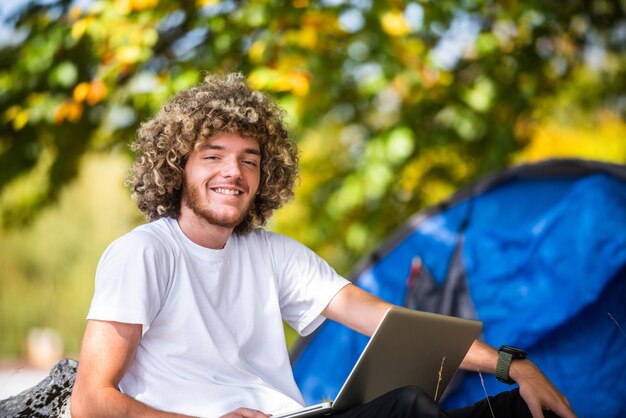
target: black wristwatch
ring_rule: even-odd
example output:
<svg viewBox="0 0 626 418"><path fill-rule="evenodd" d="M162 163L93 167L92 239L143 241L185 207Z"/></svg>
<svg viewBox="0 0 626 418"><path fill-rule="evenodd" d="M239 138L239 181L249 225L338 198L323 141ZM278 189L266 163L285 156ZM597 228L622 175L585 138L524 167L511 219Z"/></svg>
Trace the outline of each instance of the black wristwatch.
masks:
<svg viewBox="0 0 626 418"><path fill-rule="evenodd" d="M527 353L520 349L512 346L502 345L498 351L498 359L496 369L496 378L500 381L510 385L516 382L510 378L509 373L510 367L512 360L526 359Z"/></svg>

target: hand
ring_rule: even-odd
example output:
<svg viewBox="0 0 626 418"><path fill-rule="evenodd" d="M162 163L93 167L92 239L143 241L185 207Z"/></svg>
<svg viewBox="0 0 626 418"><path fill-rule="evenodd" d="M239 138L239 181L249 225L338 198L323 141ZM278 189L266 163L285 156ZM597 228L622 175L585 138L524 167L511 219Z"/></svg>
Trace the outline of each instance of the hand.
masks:
<svg viewBox="0 0 626 418"><path fill-rule="evenodd" d="M516 360L511 363L511 367L509 373L512 379L516 381L519 386L520 394L529 408L533 418L544 418L542 410L549 410L564 418L576 418L574 413L568 400L530 360Z"/></svg>
<svg viewBox="0 0 626 418"><path fill-rule="evenodd" d="M268 418L272 416L271 414L266 414L260 411L252 409L246 408L239 408L219 418Z"/></svg>

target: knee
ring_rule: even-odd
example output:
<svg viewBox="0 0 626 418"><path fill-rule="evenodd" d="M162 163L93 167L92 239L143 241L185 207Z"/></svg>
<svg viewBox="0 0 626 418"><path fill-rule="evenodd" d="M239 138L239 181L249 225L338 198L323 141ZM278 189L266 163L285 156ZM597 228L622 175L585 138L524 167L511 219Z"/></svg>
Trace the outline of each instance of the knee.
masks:
<svg viewBox="0 0 626 418"><path fill-rule="evenodd" d="M395 413L392 415L398 418L419 417L437 418L440 417L442 412L438 404L426 394L426 392L417 386L405 386L395 391L396 393L393 409Z"/></svg>
<svg viewBox="0 0 626 418"><path fill-rule="evenodd" d="M418 402L423 397L427 397L426 393L419 387L414 385L411 385L400 388L396 390L396 402L403 405L413 405Z"/></svg>

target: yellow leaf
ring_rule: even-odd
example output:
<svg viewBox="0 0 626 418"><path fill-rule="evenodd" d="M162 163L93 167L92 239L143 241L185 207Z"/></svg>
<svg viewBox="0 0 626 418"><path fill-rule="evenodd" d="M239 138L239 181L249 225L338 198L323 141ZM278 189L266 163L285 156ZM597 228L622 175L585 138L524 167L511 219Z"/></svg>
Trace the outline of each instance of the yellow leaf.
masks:
<svg viewBox="0 0 626 418"><path fill-rule="evenodd" d="M144 10L146 9L153 8L158 4L158 0L132 0L132 6L133 10L138 11Z"/></svg>
<svg viewBox="0 0 626 418"><path fill-rule="evenodd" d="M410 26L408 22L401 12L397 11L391 11L386 13L382 16L381 21L382 29L389 35L395 37L399 37L407 35L410 31Z"/></svg>
<svg viewBox="0 0 626 418"><path fill-rule="evenodd" d="M218 4L220 0L196 0L196 5L200 7Z"/></svg>
<svg viewBox="0 0 626 418"><path fill-rule="evenodd" d="M515 156L514 161L518 163L561 157L581 158L622 163L626 162L626 124L617 115L607 112L596 115L591 122L580 119L573 123L566 123L553 120L544 121L536 128L527 146Z"/></svg>
<svg viewBox="0 0 626 418"><path fill-rule="evenodd" d="M15 130L20 130L27 124L29 119L29 115L28 110L24 109L23 108L16 116L13 121L13 126Z"/></svg>
<svg viewBox="0 0 626 418"><path fill-rule="evenodd" d="M302 29L297 31L293 31L291 34L290 40L295 44L303 48L311 50L315 50L318 46L318 33L316 29L312 27L303 27Z"/></svg>
<svg viewBox="0 0 626 418"><path fill-rule="evenodd" d="M267 89L269 85L273 82L278 78L277 72L268 68L261 67L252 71L248 77L248 82L252 88L256 89L261 90Z"/></svg>
<svg viewBox="0 0 626 418"><path fill-rule="evenodd" d="M131 13L133 9L133 7L132 0L115 0L114 4L114 8L119 14L126 15Z"/></svg>
<svg viewBox="0 0 626 418"><path fill-rule="evenodd" d="M73 93L73 97L76 102L80 102L84 101L89 93L89 89L90 89L89 83L86 82L82 82L77 85L74 89Z"/></svg>
<svg viewBox="0 0 626 418"><path fill-rule="evenodd" d="M84 34L89 24L88 19L84 18L86 19L80 19L75 22L72 26L71 30L71 34L74 39L80 39Z"/></svg>
<svg viewBox="0 0 626 418"><path fill-rule="evenodd" d="M118 49L117 54L118 58L122 64L133 64L139 61L141 54L141 49L134 45L129 45Z"/></svg>
<svg viewBox="0 0 626 418"><path fill-rule="evenodd" d="M265 41L257 40L251 46L248 53L251 61L255 63L259 63L262 62L264 53L266 48L266 44Z"/></svg>
<svg viewBox="0 0 626 418"><path fill-rule="evenodd" d="M280 71L267 68L258 68L251 73L248 77L248 81L251 86L256 89L266 90L270 90L278 92L291 92L297 96L304 96L308 94L310 85L309 78L307 74L302 71Z"/></svg>
<svg viewBox="0 0 626 418"><path fill-rule="evenodd" d="M87 103L92 106L98 103L103 100L106 95L108 91L106 85L102 81L98 80L94 80L89 86L89 90L86 99Z"/></svg>
<svg viewBox="0 0 626 418"><path fill-rule="evenodd" d="M301 72L294 72L287 73L286 77L288 80L289 88L295 95L300 96L304 96L308 94L309 90L309 80L307 76Z"/></svg>
<svg viewBox="0 0 626 418"><path fill-rule="evenodd" d="M81 118L83 110L82 104L72 100L60 104L55 113L54 118L54 123L58 125L62 123L67 120L71 122L77 122Z"/></svg>
<svg viewBox="0 0 626 418"><path fill-rule="evenodd" d="M81 117L83 112L83 108L82 104L72 101L71 101L68 106L67 117L68 120L72 122L77 122Z"/></svg>

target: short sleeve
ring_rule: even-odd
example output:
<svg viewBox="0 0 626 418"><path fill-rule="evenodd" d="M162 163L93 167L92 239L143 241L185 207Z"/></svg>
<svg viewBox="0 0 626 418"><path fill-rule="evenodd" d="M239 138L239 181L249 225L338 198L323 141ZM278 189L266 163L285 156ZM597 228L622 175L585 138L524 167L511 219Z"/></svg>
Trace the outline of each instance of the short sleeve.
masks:
<svg viewBox="0 0 626 418"><path fill-rule="evenodd" d="M156 236L146 231L136 230L114 241L105 251L99 263L97 268L94 294L87 319L104 320L144 325L144 332L149 327L159 310L168 288L170 273L169 261L173 258L167 256L168 248Z"/></svg>
<svg viewBox="0 0 626 418"><path fill-rule="evenodd" d="M300 243L284 236L274 235L273 240L279 240L274 247L273 254L278 264L278 283L279 301L283 319L302 335L307 335L314 331L326 318L321 315L324 309L341 289L350 282L337 274L333 268L325 261L311 250Z"/></svg>

